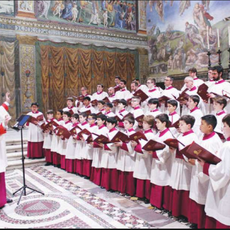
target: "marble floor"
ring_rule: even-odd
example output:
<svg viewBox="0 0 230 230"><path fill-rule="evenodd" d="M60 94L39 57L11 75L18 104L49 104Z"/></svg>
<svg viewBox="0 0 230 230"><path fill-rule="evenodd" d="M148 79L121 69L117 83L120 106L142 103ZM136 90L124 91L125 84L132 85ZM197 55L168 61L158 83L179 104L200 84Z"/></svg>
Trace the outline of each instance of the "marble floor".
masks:
<svg viewBox="0 0 230 230"><path fill-rule="evenodd" d="M38 191L42 191L44 195L36 192L32 192L30 189L26 189L27 194L21 198L19 205L17 205L21 192L16 193L14 197L12 194L23 186L23 179L22 170L17 169L6 173L7 190L8 196L12 198L14 202L6 205L3 209L0 209L0 228L79 228L175 228L180 229L189 228L189 224L185 222L180 222L174 218L169 218L167 213L161 213L160 210L149 209L150 205L138 200L132 200L127 196L122 196L118 193L114 193L108 192L88 180L74 174L70 174L63 170L52 166L33 166L26 169L26 185Z"/></svg>

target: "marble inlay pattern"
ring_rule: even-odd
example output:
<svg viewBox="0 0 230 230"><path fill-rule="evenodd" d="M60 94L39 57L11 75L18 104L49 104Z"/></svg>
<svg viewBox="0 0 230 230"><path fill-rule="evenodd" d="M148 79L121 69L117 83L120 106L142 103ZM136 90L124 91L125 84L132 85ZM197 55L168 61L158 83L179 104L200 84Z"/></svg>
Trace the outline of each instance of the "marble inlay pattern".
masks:
<svg viewBox="0 0 230 230"><path fill-rule="evenodd" d="M9 224L5 227L10 227L12 224L20 226L25 225L25 227L33 226L45 228L54 228L71 227L84 228L89 227L118 228L122 228L126 227L131 228L140 228L145 227L149 228L153 227L145 221L125 211L87 191L69 181L42 167L37 166L26 169L26 183L33 184L31 188L38 188L45 193L45 196L31 194L22 197L20 204L17 206L15 201L12 205L0 210L0 214L1 218L0 222L0 226L4 226L6 222ZM22 174L19 170L15 170L13 175L7 175L7 186L11 191L7 193L13 193L13 188L18 188L18 184L21 180ZM19 197L20 193L17 193L15 200ZM75 210L73 213L68 210ZM13 211L12 213L7 211Z"/></svg>

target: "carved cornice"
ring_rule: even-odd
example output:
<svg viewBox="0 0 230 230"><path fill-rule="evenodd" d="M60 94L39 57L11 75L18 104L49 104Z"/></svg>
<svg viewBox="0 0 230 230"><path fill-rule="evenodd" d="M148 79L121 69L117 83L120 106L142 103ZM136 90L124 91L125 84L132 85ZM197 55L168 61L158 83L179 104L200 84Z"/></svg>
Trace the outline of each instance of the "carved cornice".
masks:
<svg viewBox="0 0 230 230"><path fill-rule="evenodd" d="M17 38L19 42L19 44L36 45L35 44L37 40L37 37L26 36L16 35Z"/></svg>
<svg viewBox="0 0 230 230"><path fill-rule="evenodd" d="M6 17L0 16L0 29L14 30L16 32L25 32L25 33L37 36L40 35L44 35L48 36L50 35L63 37L64 36L72 38L88 39L93 40L113 42L124 44L131 44L137 47L140 46L147 46L147 38L136 34L124 32L108 30L97 29L91 28L85 28L83 27L64 24L59 24L51 22L40 21L28 19L23 19Z"/></svg>

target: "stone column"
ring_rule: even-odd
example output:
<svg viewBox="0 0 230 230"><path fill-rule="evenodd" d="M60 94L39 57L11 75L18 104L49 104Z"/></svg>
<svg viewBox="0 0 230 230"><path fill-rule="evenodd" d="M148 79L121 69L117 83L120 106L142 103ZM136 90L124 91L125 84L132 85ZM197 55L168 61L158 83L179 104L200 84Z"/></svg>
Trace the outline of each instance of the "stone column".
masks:
<svg viewBox="0 0 230 230"><path fill-rule="evenodd" d="M142 84L146 83L147 78L148 78L149 73L149 69L148 54L148 50L143 48L138 48L139 56L139 71L140 81Z"/></svg>
<svg viewBox="0 0 230 230"><path fill-rule="evenodd" d="M26 113L26 112L30 111L30 107L31 103L36 101L37 100L36 91L36 61L35 44L36 40L37 42L37 37L21 36L17 35L17 38L19 42L19 56L20 64L19 62L20 70L20 85L21 111L22 113Z"/></svg>

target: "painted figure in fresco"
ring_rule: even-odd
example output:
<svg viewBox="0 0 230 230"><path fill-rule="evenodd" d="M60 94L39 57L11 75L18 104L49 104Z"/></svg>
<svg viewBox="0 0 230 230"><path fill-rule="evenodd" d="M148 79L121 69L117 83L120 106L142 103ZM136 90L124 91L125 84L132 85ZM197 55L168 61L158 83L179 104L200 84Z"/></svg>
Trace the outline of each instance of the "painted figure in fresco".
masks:
<svg viewBox="0 0 230 230"><path fill-rule="evenodd" d="M202 0L202 4L205 6L207 10L209 10L210 0Z"/></svg>
<svg viewBox="0 0 230 230"><path fill-rule="evenodd" d="M213 20L213 17L205 11L204 6L198 3L196 3L193 10L193 16L195 24L197 25L199 29L201 34L202 34L202 32L207 30L207 25L210 29L211 28L211 24L209 20Z"/></svg>
<svg viewBox="0 0 230 230"><path fill-rule="evenodd" d="M48 14L51 3L51 1L47 1L49 0L45 1L38 1L38 9L41 13L39 17L43 17L44 16L47 20L48 18Z"/></svg>
<svg viewBox="0 0 230 230"><path fill-rule="evenodd" d="M180 2L179 9L180 17L184 12L184 11L190 7L191 5L190 1L186 1L182 0Z"/></svg>
<svg viewBox="0 0 230 230"><path fill-rule="evenodd" d="M67 2L69 3L66 3L65 7L62 13L62 18L67 20L71 20L73 17L72 10L73 6L72 2Z"/></svg>
<svg viewBox="0 0 230 230"><path fill-rule="evenodd" d="M114 21L113 17L114 19L113 14L114 13L113 10L114 10L113 1L109 1L111 2L108 2L107 8L108 14L108 23L109 27L113 26L114 25Z"/></svg>
<svg viewBox="0 0 230 230"><path fill-rule="evenodd" d="M104 10L103 17L104 27L108 27L108 11L106 10Z"/></svg>
<svg viewBox="0 0 230 230"><path fill-rule="evenodd" d="M152 12L154 3L156 1L152 1L150 0L149 3L150 12Z"/></svg>
<svg viewBox="0 0 230 230"><path fill-rule="evenodd" d="M106 1L107 0L103 0L101 4L101 7L103 11L107 10Z"/></svg>
<svg viewBox="0 0 230 230"><path fill-rule="evenodd" d="M187 51L187 55L186 64L187 70L192 67L197 59L196 51L193 49L191 49Z"/></svg>
<svg viewBox="0 0 230 230"><path fill-rule="evenodd" d="M99 18L98 9L97 4L96 6L96 1L92 1L92 11L91 18L89 22L90 25L91 23L97 25L99 25L101 22Z"/></svg>
<svg viewBox="0 0 230 230"><path fill-rule="evenodd" d="M173 69L178 69L182 70L182 52L180 49L178 53L174 55L173 62Z"/></svg>
<svg viewBox="0 0 230 230"><path fill-rule="evenodd" d="M75 2L72 9L72 13L73 19L72 17L72 22L76 22L78 16L78 12L77 5Z"/></svg>
<svg viewBox="0 0 230 230"><path fill-rule="evenodd" d="M62 1L62 0L58 1L56 1L54 7L52 7L53 15L56 16L58 15L59 18L61 18L62 12L65 7L65 6Z"/></svg>
<svg viewBox="0 0 230 230"><path fill-rule="evenodd" d="M162 0L158 0L157 2L156 0L156 4L155 8L162 22L164 22L164 13L163 8L164 10L163 1Z"/></svg>
<svg viewBox="0 0 230 230"><path fill-rule="evenodd" d="M127 29L130 30L135 30L135 27L134 16L132 12L132 10L129 14L128 12L127 26Z"/></svg>
<svg viewBox="0 0 230 230"><path fill-rule="evenodd" d="M196 44L200 45L205 48L205 47L204 43L203 38L199 33L199 32L198 28L194 25L193 25L188 22L186 22L185 25L186 29L185 27L185 36L186 34L185 40L186 38L186 42L187 44L187 39L189 39L192 43L194 47Z"/></svg>
<svg viewBox="0 0 230 230"><path fill-rule="evenodd" d="M168 70L169 69L173 70L173 58L171 54L169 57L167 68L168 66Z"/></svg>

